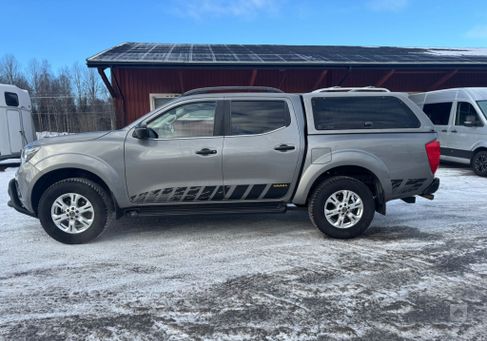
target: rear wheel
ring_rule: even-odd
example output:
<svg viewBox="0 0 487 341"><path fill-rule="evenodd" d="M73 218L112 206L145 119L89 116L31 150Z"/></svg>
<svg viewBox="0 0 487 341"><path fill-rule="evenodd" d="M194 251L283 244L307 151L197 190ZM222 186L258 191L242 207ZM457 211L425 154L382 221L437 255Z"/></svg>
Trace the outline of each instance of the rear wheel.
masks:
<svg viewBox="0 0 487 341"><path fill-rule="evenodd" d="M50 186L43 194L39 202L38 215L41 223L45 231L53 238L63 243L72 244L84 243L94 239L101 234L108 224L111 213L111 209L110 200L104 189L97 184L89 180L82 178L72 178L60 181Z"/></svg>
<svg viewBox="0 0 487 341"><path fill-rule="evenodd" d="M476 174L483 177L487 177L487 151L483 150L474 154L472 158L471 164L472 168Z"/></svg>
<svg viewBox="0 0 487 341"><path fill-rule="evenodd" d="M375 204L373 196L369 188L362 182L354 178L343 176L338 176L326 180L318 186L311 196L308 208L310 217L314 225L327 235L331 237L344 239L356 237L364 232L369 226L375 214Z"/></svg>

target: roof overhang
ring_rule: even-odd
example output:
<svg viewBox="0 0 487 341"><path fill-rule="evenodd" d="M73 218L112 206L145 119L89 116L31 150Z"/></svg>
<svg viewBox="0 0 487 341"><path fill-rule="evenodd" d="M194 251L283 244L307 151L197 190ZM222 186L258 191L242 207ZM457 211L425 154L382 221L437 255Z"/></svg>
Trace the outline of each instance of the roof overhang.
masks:
<svg viewBox="0 0 487 341"><path fill-rule="evenodd" d="M188 69L206 69L210 68L227 69L281 69L312 69L357 68L383 69L387 68L400 69L422 68L435 69L455 68L468 69L483 69L487 68L487 63L470 63L466 62L462 63L406 63L402 64L396 63L286 63L284 64L270 63L248 64L244 63L184 63L140 62L99 62L87 60L87 66L95 68L148 68L179 69L185 68Z"/></svg>
<svg viewBox="0 0 487 341"><path fill-rule="evenodd" d="M334 46L267 45L237 45L175 44L139 43L123 43L103 51L87 59L88 67L105 68L109 67L140 68L234 68L278 68L282 69L291 68L342 68L347 67L358 68L487 68L487 49L447 48L412 48L390 47Z"/></svg>

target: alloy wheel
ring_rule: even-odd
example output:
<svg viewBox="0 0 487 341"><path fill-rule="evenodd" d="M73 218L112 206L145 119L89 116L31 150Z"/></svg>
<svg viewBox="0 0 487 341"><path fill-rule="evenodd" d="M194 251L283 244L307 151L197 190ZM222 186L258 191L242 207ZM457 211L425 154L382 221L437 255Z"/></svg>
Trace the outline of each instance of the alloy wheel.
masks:
<svg viewBox="0 0 487 341"><path fill-rule="evenodd" d="M92 203L85 197L76 193L65 193L57 198L53 203L51 209L51 216L52 220L57 227L64 232L74 234L82 233L91 227L93 223L95 214Z"/></svg>
<svg viewBox="0 0 487 341"><path fill-rule="evenodd" d="M356 225L362 217L364 210L364 205L360 197L355 192L348 190L341 190L332 194L325 202L324 209L325 216L328 222L337 228L344 229L350 228Z"/></svg>

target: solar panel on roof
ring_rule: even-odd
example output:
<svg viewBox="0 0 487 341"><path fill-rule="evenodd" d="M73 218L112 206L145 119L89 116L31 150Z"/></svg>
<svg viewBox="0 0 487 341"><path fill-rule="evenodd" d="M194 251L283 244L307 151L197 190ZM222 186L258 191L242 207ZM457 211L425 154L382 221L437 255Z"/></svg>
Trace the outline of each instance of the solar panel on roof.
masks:
<svg viewBox="0 0 487 341"><path fill-rule="evenodd" d="M281 57L275 54L261 54L259 56L262 61L283 61L285 60Z"/></svg>
<svg viewBox="0 0 487 341"><path fill-rule="evenodd" d="M305 59L301 56L297 54L281 54L280 57L284 59L286 61L304 61Z"/></svg>
<svg viewBox="0 0 487 341"><path fill-rule="evenodd" d="M228 54L216 53L214 54L216 62L217 61L237 61L237 59L232 54Z"/></svg>
<svg viewBox="0 0 487 341"><path fill-rule="evenodd" d="M171 50L169 46L157 46L152 49L152 53L166 53L170 51Z"/></svg>
<svg viewBox="0 0 487 341"><path fill-rule="evenodd" d="M267 63L271 64L314 63L332 64L337 63L424 63L443 64L460 62L465 63L487 63L487 50L451 49L405 48L385 47L330 46L297 46L275 45L241 45L233 44L229 45L187 44L125 43L108 50L88 59L88 64L107 63L113 64L120 63L171 63L216 63L220 62L229 63L249 63L254 64Z"/></svg>
<svg viewBox="0 0 487 341"><path fill-rule="evenodd" d="M189 56L188 54L180 53L170 53L172 54L168 54L166 58L167 61L173 61L182 62L187 61L189 60Z"/></svg>
<svg viewBox="0 0 487 341"><path fill-rule="evenodd" d="M210 46L194 46L193 48L193 52L198 53L210 53L211 51L209 47Z"/></svg>
<svg viewBox="0 0 487 341"><path fill-rule="evenodd" d="M152 53L145 55L143 58L143 60L150 60L154 61L161 60L165 60L167 55L166 53Z"/></svg>
<svg viewBox="0 0 487 341"><path fill-rule="evenodd" d="M259 56L251 54L243 53L239 53L237 56L239 61L262 61L262 58L259 58Z"/></svg>
<svg viewBox="0 0 487 341"><path fill-rule="evenodd" d="M211 61L213 60L213 56L210 54L196 53L198 54L193 53L192 56L192 60L195 61Z"/></svg>

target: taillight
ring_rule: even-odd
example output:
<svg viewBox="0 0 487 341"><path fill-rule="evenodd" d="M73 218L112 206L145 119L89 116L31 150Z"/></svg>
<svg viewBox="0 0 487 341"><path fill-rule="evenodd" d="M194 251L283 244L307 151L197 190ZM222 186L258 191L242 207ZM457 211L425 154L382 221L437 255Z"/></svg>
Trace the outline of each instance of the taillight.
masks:
<svg viewBox="0 0 487 341"><path fill-rule="evenodd" d="M429 164L432 172L434 175L439 166L440 162L440 142L437 140L433 140L425 145L426 151L428 158Z"/></svg>

